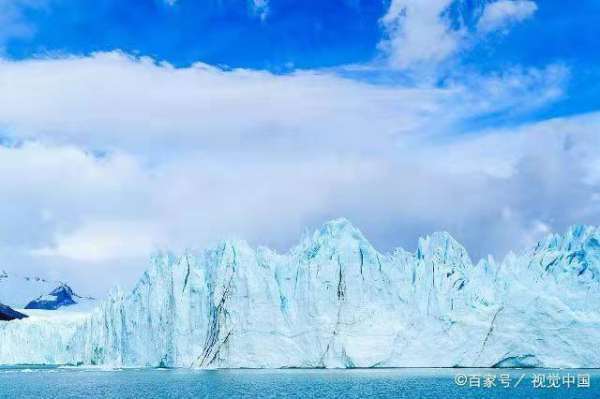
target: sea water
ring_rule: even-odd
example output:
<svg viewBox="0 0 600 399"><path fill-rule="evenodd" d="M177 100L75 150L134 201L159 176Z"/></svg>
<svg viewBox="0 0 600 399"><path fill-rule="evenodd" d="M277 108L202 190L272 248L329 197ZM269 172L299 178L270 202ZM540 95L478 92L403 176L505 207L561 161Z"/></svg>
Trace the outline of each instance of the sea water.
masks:
<svg viewBox="0 0 600 399"><path fill-rule="evenodd" d="M143 369L108 370L75 368L19 368L0 368L0 398L145 398L317 398L321 399L338 398L411 398L419 399L522 398L600 398L600 370L561 370L539 369L508 370L490 369L362 369L340 370L219 370Z"/></svg>

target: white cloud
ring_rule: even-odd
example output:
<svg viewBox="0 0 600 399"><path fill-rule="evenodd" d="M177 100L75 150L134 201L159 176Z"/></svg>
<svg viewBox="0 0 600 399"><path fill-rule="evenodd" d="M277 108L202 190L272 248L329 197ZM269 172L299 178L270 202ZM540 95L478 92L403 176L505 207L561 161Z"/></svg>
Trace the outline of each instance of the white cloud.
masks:
<svg viewBox="0 0 600 399"><path fill-rule="evenodd" d="M378 151L385 141L376 138L388 138L410 133L433 133L468 118L528 103L540 104L541 97L550 102L555 96L542 96L541 93L561 93L563 84L554 68L542 70L511 71L501 75L484 76L470 75L469 80L457 79L444 87L409 87L380 85L343 78L333 71L304 71L282 76L260 71L241 70L225 71L202 64L180 69L145 58L137 59L118 53L101 53L93 56L19 61L0 61L0 104L0 127L16 139L40 139L77 145L87 148L109 150L115 148L134 152L166 155L199 147L208 152L211 148L278 149L283 150L300 147L317 152L336 144L342 134L346 147L361 151Z"/></svg>
<svg viewBox="0 0 600 399"><path fill-rule="evenodd" d="M379 248L388 249L398 244L413 249L418 235L444 229L459 238L476 257L491 252L501 254L510 249L519 249L545 234L544 224L559 232L572 223L600 223L600 205L593 196L600 186L588 177L597 172L599 139L600 114L561 119L514 128L436 139L420 136L415 140L387 140L388 152L345 153L343 137L325 153L308 150L283 157L269 156L238 150L235 156L223 148L210 153L186 152L151 165L138 156L117 153L100 157L72 146L29 143L13 148L0 147L0 185L3 189L3 200L0 206L0 247L33 255L25 264L57 264L59 270L73 264L101 287L114 284L114 276L132 282L146 266L146 255L158 246L181 250L185 247L200 248L220 238L233 236L247 238L254 244L267 244L283 249L296 242L304 227L341 215L352 219ZM131 265L125 275L121 265L124 261Z"/></svg>
<svg viewBox="0 0 600 399"><path fill-rule="evenodd" d="M495 72L484 76L471 73L458 75L455 85L462 88L463 94L463 100L471 104L472 110L479 113L495 112L503 110L515 113L529 111L554 101L564 95L564 87L570 76L570 70L563 64L553 64L541 69L517 67L507 68L501 72ZM527 97L526 101L520 103L511 101L518 97L523 98ZM509 92L516 97L510 98L503 96ZM536 95L530 96L531 92Z"/></svg>
<svg viewBox="0 0 600 399"><path fill-rule="evenodd" d="M599 189L571 177L591 175L586 165L595 159L593 154L565 159L563 131L570 131L577 152L596 146L592 132L599 124L596 117L558 121L508 132L487 132L485 140L477 135L456 136L472 118L515 111L523 104L544 105L562 93L566 71L558 65L542 69L516 69L489 76L470 75L468 81L458 76L445 87L417 87L389 86L342 78L334 71L305 71L283 76L257 71L240 70L226 71L204 65L178 69L146 59L136 59L116 52L83 57L0 62L0 128L4 137L24 144L0 148L0 221L0 255L15 265L43 265L49 270L86 271L83 277L112 286L114 274L133 281L146 266L143 254L158 246L199 248L215 240L233 235L284 249L295 242L304 228L341 215L352 219L380 248L414 245L416 235L447 228L477 254L516 245L537 219L559 228L572 220L593 222L600 212L591 206L588 193ZM503 207L511 208L513 217L505 223L492 223ZM533 182L548 182L537 191L529 188ZM570 191L568 204L558 187Z"/></svg>
<svg viewBox="0 0 600 399"><path fill-rule="evenodd" d="M377 245L385 249L400 244L411 248L417 235L441 229L451 230L476 256L489 252L502 253L510 248L521 248L544 233L539 227L543 222L558 231L573 223L600 223L600 208L592 195L600 186L589 179L600 159L594 150L600 143L595 133L600 124L600 113L581 117L560 119L509 129L485 132L439 141L426 138L397 145L393 153L334 156L304 154L301 158L277 159L252 158L237 162L219 152L202 158L190 153L148 169L140 159L122 155L99 158L71 147L28 144L18 148L2 149L0 185L6 188L1 212L0 241L17 249L20 242L38 255L55 256L81 262L108 262L129 257L138 259L140 270L145 266L144 256L157 246L174 248L201 247L217 239L233 235L282 248L294 243L304 227L340 215L347 216L370 234ZM23 226L34 226L34 234ZM376 235L400 227L382 236Z"/></svg>
<svg viewBox="0 0 600 399"><path fill-rule="evenodd" d="M442 229L450 231L477 256L493 252L497 254L529 244L551 229L560 230L572 223L600 223L600 158L594 149L599 147L600 114L560 119L500 130L465 132L475 119L524 113L561 98L570 71L561 64L538 68L517 67L495 74L453 73L442 87L420 82L418 86L386 85L346 78L337 70L310 70L281 75L243 69L223 70L200 63L188 68L176 68L168 64L111 51L90 56L9 61L0 59L0 137L20 144L0 147L0 254L5 266L67 270L103 287L114 284L113 273L130 282L146 267L145 255L157 246L199 248L219 238L233 235L283 249L296 242L303 228L340 215L350 218L383 250L400 244L410 249L419 235ZM458 54L471 38L463 26L451 23L447 12L452 0L393 0L382 22L389 36L381 45L392 66L403 69L434 67ZM479 25L480 31L496 30L526 18L524 10L498 3L532 3L502 0L485 6ZM267 0L248 0L256 16L267 17ZM16 13L11 35L29 33Z"/></svg>
<svg viewBox="0 0 600 399"><path fill-rule="evenodd" d="M537 11L537 5L534 1L526 0L498 0L486 5L478 22L478 30L484 33L501 30L514 23L520 22L532 16Z"/></svg>
<svg viewBox="0 0 600 399"><path fill-rule="evenodd" d="M57 241L55 245L32 250L32 256L57 256L83 262L102 262L120 260L126 260L131 258L139 260L145 258L153 251L164 245L164 239L159 238L161 230L152 225L118 221L114 222L102 221L83 226L68 235L59 235L53 238Z"/></svg>
<svg viewBox="0 0 600 399"><path fill-rule="evenodd" d="M121 197L110 194L117 193L131 201L141 201L149 194L143 190L147 177L136 160L129 156L116 153L107 158L96 158L90 153L69 145L55 146L38 143L27 143L19 147L9 148L0 146L0 186L4 187L3 196L6 206L0 206L0 218L2 222L0 229L0 246L11 246L15 248L40 248L52 241L54 235L77 228L89 219L107 219L111 217L125 218L130 209L124 209L120 214L118 210L122 202Z"/></svg>
<svg viewBox="0 0 600 399"><path fill-rule="evenodd" d="M477 35L469 29L465 21L471 19L477 20L478 31L484 33L506 28L514 23L521 22L531 16L537 9L536 2L528 0L511 0L483 1L484 6L478 21L476 12L470 11L473 15L467 15L461 0L392 0L389 8L381 21L387 36L379 45L389 66L403 70L408 70L424 76L434 73L436 69L445 63L457 59L459 54L466 50L478 40L484 39L482 35ZM452 16L451 9L456 15Z"/></svg>
<svg viewBox="0 0 600 399"><path fill-rule="evenodd" d="M269 5L268 0L249 0L253 11L255 15L257 15L261 20L265 20L267 18L269 11Z"/></svg>
<svg viewBox="0 0 600 399"><path fill-rule="evenodd" d="M441 62L456 52L465 33L459 28L452 28L451 23L445 12L454 0L433 0L429 1L411 0L392 0L389 8L382 20L383 25L389 37L380 46L388 56L391 65L401 69L406 69L410 67Z"/></svg>
<svg viewBox="0 0 600 399"><path fill-rule="evenodd" d="M398 160L397 176L388 178L401 184L402 188L388 189L390 182L381 181L373 183L373 188L380 187L381 202L368 201L373 209L385 209L380 217L385 221L385 215L393 215L403 222L404 229L417 225L416 230L423 234L429 230L446 229L462 240L476 257L492 252L500 256L510 249L522 250L546 234L550 228L555 232L564 231L568 225L576 223L600 224L600 205L594 201L594 194L600 186L588 177L596 171L597 161L600 157L595 150L600 144L600 137L595 133L600 126L600 112L589 115L559 119L524 125L520 127L475 132L471 135L457 136L450 142L425 145ZM391 198L398 198L398 209L387 203Z"/></svg>

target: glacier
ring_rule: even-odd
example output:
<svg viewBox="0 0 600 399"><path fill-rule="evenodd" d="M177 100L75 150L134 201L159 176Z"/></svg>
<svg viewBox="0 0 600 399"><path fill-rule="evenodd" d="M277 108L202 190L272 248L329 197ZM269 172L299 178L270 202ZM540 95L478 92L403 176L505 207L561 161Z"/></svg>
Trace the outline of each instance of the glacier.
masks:
<svg viewBox="0 0 600 399"><path fill-rule="evenodd" d="M600 367L600 313L599 309L600 259L600 228L575 225L563 235L551 235L520 255L511 253L500 263L489 257L473 264L466 250L447 233L436 233L420 239L415 253L399 249L387 254L379 253L349 221L340 218L325 224L283 255L267 248L252 248L242 240L229 240L199 252L187 251L177 256L169 252L155 254L148 269L131 292L116 289L90 313L61 313L50 316L45 311L35 311L26 319L0 323L0 365L44 364L116 367L277 368L430 367Z"/></svg>

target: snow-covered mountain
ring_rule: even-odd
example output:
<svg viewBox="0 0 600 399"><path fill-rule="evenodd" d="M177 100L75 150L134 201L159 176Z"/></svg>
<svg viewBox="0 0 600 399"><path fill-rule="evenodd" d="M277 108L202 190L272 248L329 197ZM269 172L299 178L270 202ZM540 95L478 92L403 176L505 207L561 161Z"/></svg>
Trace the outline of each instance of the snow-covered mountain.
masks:
<svg viewBox="0 0 600 399"><path fill-rule="evenodd" d="M399 249L390 254L378 253L350 222L340 219L328 223L284 255L265 248L254 249L242 241L226 241L206 251L176 255L165 253L154 256L150 267L130 294L115 290L105 302L87 316L52 318L33 315L27 319L0 323L0 364L72 364L122 366L243 367L320 367L493 366L600 367L600 315L598 298L600 279L600 228L575 226L562 236L551 235L525 254L511 254L501 263L489 258L473 265L465 249L446 233L435 233L420 240L415 254Z"/></svg>
<svg viewBox="0 0 600 399"><path fill-rule="evenodd" d="M32 300L48 293L58 286L58 283L47 279L36 276L22 276L11 273L11 275L5 271L0 271L0 302L5 304L14 308L23 308Z"/></svg>
<svg viewBox="0 0 600 399"><path fill-rule="evenodd" d="M73 292L72 288L63 282L50 280L35 276L21 276L14 274L10 274L5 271L0 271L0 302L13 308L20 309L38 309L55 310L65 306L70 306L80 304L80 307L87 307L94 302L93 298L81 296Z"/></svg>
<svg viewBox="0 0 600 399"><path fill-rule="evenodd" d="M41 296L28 303L25 307L25 309L34 309L55 310L65 306L70 306L75 305L82 301L93 301L93 298L87 297L83 297L73 292L73 290L66 283L60 283L60 285L49 293L49 294Z"/></svg>

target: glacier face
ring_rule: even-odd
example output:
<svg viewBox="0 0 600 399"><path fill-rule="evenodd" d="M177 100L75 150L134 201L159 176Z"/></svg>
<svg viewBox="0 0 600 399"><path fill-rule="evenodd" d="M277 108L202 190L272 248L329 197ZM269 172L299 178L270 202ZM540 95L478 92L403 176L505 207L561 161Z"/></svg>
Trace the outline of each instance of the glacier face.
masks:
<svg viewBox="0 0 600 399"><path fill-rule="evenodd" d="M563 236L551 235L525 254L508 256L502 263L489 258L473 265L465 249L446 233L439 233L420 239L415 254L399 249L390 254L380 254L345 218L329 222L284 255L265 248L254 249L242 241L225 241L213 248L197 253L186 252L180 256L165 253L154 256L150 267L130 294L115 289L107 300L87 315L45 317L42 313L23 320L0 323L0 364L74 364L131 367L273 368L288 367L409 367L495 366L600 367L600 317L598 295L600 276L600 228L575 226Z"/></svg>

